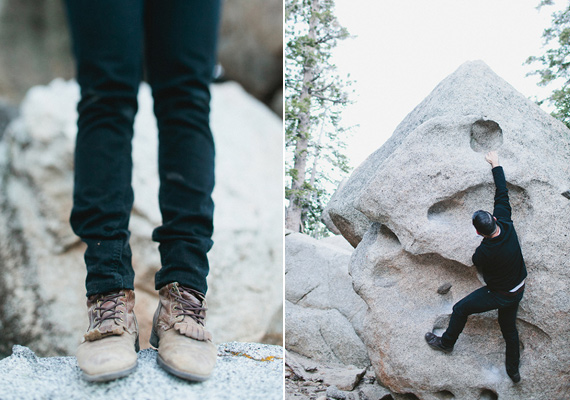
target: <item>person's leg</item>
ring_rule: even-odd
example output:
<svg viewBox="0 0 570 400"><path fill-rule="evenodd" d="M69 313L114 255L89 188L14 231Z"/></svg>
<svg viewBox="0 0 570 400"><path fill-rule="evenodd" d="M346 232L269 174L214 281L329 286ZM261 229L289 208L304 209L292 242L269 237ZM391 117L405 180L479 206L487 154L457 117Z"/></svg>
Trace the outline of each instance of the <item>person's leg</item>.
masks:
<svg viewBox="0 0 570 400"><path fill-rule="evenodd" d="M129 245L128 223L133 200L131 185L131 143L134 117L137 110L137 93L142 73L143 8L142 0L67 0L66 2L77 66L77 79L81 89L81 99L78 105L78 132L76 141L74 203L70 220L73 230L87 245L85 256L87 271L86 281L89 328L77 350L77 361L87 381L106 381L129 375L137 367L138 328L134 312L134 276Z"/></svg>
<svg viewBox="0 0 570 400"><path fill-rule="evenodd" d="M483 287L476 290L458 302L454 305L452 315L447 329L441 337L441 343L446 347L452 348L455 344L459 336L463 330L467 321L468 316L473 314L480 313L496 309L500 306L495 295L490 292L487 287Z"/></svg>
<svg viewBox="0 0 570 400"><path fill-rule="evenodd" d="M159 293L160 302L153 321L151 344L158 348L157 362L168 372L186 380L201 381L211 376L216 360L216 349L210 333L204 327L206 307L204 296L207 290L206 278L209 270L206 254L212 246L213 218L213 203L211 197L214 184L214 143L209 126L209 86L213 74L220 5L219 0L148 0L145 14L148 76L154 99L154 107L159 129L159 168L160 182L159 201L164 224L153 231L153 240L159 242L162 266L155 278L155 285Z"/></svg>
<svg viewBox="0 0 570 400"><path fill-rule="evenodd" d="M516 381L520 380L520 377L516 378L518 374L520 355L518 331L516 325L516 319L519 303L518 301L513 304L503 308L499 308L498 313L498 319L502 334L504 338L506 346L506 358L505 363L507 372L512 379Z"/></svg>
<svg viewBox="0 0 570 400"><path fill-rule="evenodd" d="M169 283L176 282L205 294L207 290L206 277L209 271L206 254L212 246L211 236L213 231L213 203L211 197L214 184L214 144L209 125L209 86L213 74L220 7L219 0L170 0L166 2L158 0L147 0L145 13L148 77L154 99L154 107L159 129L159 168L160 182L159 201L164 223L153 232L153 240L159 242L162 266L155 278L155 285L157 290Z"/></svg>
<svg viewBox="0 0 570 400"><path fill-rule="evenodd" d="M142 0L66 0L77 67L77 80L81 88L81 99L78 105L78 130L75 155L75 174L74 203L70 220L73 230L87 245L85 256L87 271L86 287L88 296L118 289L133 289L134 274L131 264L128 224L133 200L131 185L132 164L131 157L131 143L134 119L137 109L137 93L142 74L143 7Z"/></svg>

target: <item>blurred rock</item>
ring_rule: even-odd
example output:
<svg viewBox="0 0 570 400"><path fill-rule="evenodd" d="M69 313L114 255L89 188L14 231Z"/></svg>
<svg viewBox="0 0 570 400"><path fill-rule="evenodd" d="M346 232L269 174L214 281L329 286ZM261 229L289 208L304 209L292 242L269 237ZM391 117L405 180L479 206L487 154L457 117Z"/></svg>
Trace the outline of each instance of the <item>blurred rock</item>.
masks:
<svg viewBox="0 0 570 400"><path fill-rule="evenodd" d="M18 108L0 99L0 141L8 125L17 117L18 113Z"/></svg>
<svg viewBox="0 0 570 400"><path fill-rule="evenodd" d="M72 78L74 71L74 63L71 56L71 49L63 0L2 0L0 7L0 96L7 98L16 104L21 101L29 88L35 85L48 83L56 77Z"/></svg>
<svg viewBox="0 0 570 400"><path fill-rule="evenodd" d="M49 85L32 88L21 105L21 117L11 124L0 143L0 315L0 353L7 354L12 344L25 344L41 355L59 355L72 354L88 325L85 310L85 268L83 260L84 246L72 232L68 222L71 207L73 152L77 118L75 108L79 93L76 83L56 80ZM253 342L268 338L279 343L282 336L282 188L276 184L282 177L282 121L233 82L213 86L211 123L217 149L214 246L209 255L211 267L208 283L208 323L216 342L236 340ZM136 311L141 330L141 347L147 347L152 316L158 302L154 286L154 275L161 264L156 244L150 240L153 228L161 223L157 197L158 187L157 158L157 132L148 85L142 85L139 96L139 112L136 119L133 146L133 184L135 200L130 226L134 268L136 272Z"/></svg>
<svg viewBox="0 0 570 400"><path fill-rule="evenodd" d="M283 0L225 0L224 5L220 35L219 52L219 59L226 72L226 78L240 82L246 90L265 103L270 105L277 114L282 116L282 100L283 48Z"/></svg>
<svg viewBox="0 0 570 400"><path fill-rule="evenodd" d="M20 102L29 88L39 84L46 84L57 77L69 79L74 77L74 64L71 54L71 48L66 16L62 0L1 0L0 5L0 96L8 98L15 103ZM277 114L282 117L282 96L283 4L281 0L225 0L223 5L218 52L218 57L224 68L226 79L237 81L250 93L270 107Z"/></svg>
<svg viewBox="0 0 570 400"><path fill-rule="evenodd" d="M273 98L270 105L270 108L282 118L283 118L283 108L284 106L283 89L281 88L273 94Z"/></svg>

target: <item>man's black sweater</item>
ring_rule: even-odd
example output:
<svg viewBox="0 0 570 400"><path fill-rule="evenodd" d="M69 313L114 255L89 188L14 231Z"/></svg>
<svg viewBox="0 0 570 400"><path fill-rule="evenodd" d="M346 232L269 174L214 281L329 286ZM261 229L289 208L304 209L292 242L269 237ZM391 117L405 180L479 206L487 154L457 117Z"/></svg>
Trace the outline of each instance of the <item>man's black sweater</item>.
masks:
<svg viewBox="0 0 570 400"><path fill-rule="evenodd" d="M499 166L492 169L496 189L494 201L494 209L493 214L496 218L501 233L493 238L484 238L472 257L473 262L481 272L489 290L507 292L519 285L528 276L517 235L511 217L511 210L503 167Z"/></svg>

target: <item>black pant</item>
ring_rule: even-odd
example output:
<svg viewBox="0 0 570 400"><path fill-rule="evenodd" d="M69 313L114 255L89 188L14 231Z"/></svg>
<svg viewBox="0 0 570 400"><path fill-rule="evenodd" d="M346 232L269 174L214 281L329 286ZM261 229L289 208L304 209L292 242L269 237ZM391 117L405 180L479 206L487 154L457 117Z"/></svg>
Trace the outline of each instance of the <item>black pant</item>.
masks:
<svg viewBox="0 0 570 400"><path fill-rule="evenodd" d="M487 287L482 287L467 296L455 304L453 308L453 312L447 330L442 336L442 342L445 346L452 347L455 343L463 330L467 321L469 315L488 311L498 309L498 320L506 345L506 366L507 370L512 371L518 370L520 354L519 353L519 341L518 332L516 326L516 317L519 304L523 296L524 290L513 296L506 295L490 291Z"/></svg>
<svg viewBox="0 0 570 400"><path fill-rule="evenodd" d="M134 273L131 263L128 223L134 197L131 185L132 168L131 145L134 118L137 111L137 93L145 65L154 100L154 108L159 130L159 171L160 183L159 200L163 223L153 233L153 240L159 242L162 267L155 277L156 289L175 281L205 293L207 289L206 279L209 269L206 253L211 247L213 204L211 197L214 184L214 145L209 126L209 85L213 73L220 6L220 0L66 0L77 66L77 79L81 89L75 159L74 203L70 219L73 230L87 245L85 260L87 268L87 295L134 287Z"/></svg>

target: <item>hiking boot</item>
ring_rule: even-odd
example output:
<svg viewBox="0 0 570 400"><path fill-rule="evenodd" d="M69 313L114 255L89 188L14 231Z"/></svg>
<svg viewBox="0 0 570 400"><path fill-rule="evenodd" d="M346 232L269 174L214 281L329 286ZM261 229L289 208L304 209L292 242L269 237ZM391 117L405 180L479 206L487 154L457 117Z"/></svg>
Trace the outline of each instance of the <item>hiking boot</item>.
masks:
<svg viewBox="0 0 570 400"><path fill-rule="evenodd" d="M212 336L204 327L205 314L207 309L204 295L197 291L174 282L162 287L159 292L159 304L154 316L150 344L158 349L157 361L160 366L168 372L182 379L193 381L204 381L210 377L216 362L217 348L212 342Z"/></svg>
<svg viewBox="0 0 570 400"><path fill-rule="evenodd" d="M443 345L441 338L441 337L437 336L431 332L429 332L425 334L425 339L429 346L436 350L441 351L445 353L451 353L453 350L453 346L450 347Z"/></svg>
<svg viewBox="0 0 570 400"><path fill-rule="evenodd" d="M89 321L89 328L77 350L77 362L83 373L83 378L88 381L99 382L112 380L126 376L135 370L137 366L137 352L139 351L138 326L133 310L134 306L134 291L125 289L118 291L90 296L87 301Z"/></svg>

